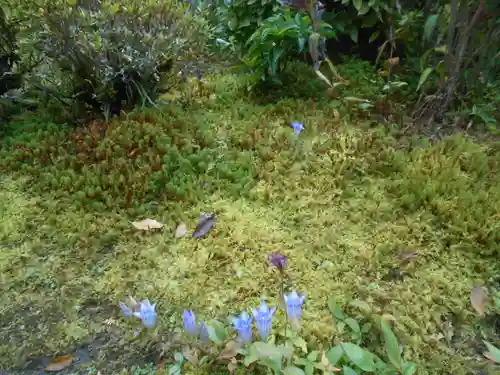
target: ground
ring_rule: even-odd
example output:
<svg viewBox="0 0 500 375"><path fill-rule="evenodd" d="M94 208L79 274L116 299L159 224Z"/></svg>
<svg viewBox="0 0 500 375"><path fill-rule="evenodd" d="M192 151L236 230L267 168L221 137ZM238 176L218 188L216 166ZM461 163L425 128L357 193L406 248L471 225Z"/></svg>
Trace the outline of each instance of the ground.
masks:
<svg viewBox="0 0 500 375"><path fill-rule="evenodd" d="M256 305L262 297L272 301L276 294L275 275L267 263L267 254L277 250L289 257L290 286L307 294L302 325L309 345L324 348L332 340L333 328L326 302L332 296L344 304L355 298L369 303L375 312L393 315L396 320L395 331L405 348L405 357L419 364L419 374L469 374L470 363L479 363L483 350L481 338L495 339L495 315L490 314L488 322L479 318L470 305L469 294L475 284L499 290L500 155L497 144L479 144L459 134L435 143L416 137L402 137L386 126L354 121L337 101L316 103L312 100L286 99L276 104L257 104L238 92L239 86L228 77L217 80L202 103L174 104L161 115L156 108L143 117L117 120L103 133L94 133L93 153L119 143L126 153L89 157L69 145L70 130L50 125L40 133L30 130L17 131L4 143L0 156L4 161L0 187L0 337L0 368L36 371L57 355L76 352L85 366L106 372L155 360L157 353L154 343L180 323L181 310L190 308L208 319ZM156 301L160 320L156 330L133 337L134 323L122 318L117 304L128 296ZM216 212L217 224L203 240L189 237L202 212ZM161 139L168 144L167 157L175 147L179 160L169 159L166 181L156 175L155 162L168 163L158 155ZM147 218L166 223L163 229L148 234L134 229L130 222ZM191 231L183 238L174 238L175 227L183 221ZM302 121L306 129L295 138L290 122ZM400 255L410 250L419 256L400 266ZM29 116L17 121L23 130L35 119ZM183 184L181 190L171 190L170 180ZM189 145L175 138L193 134ZM113 175L114 170L125 171L125 180ZM201 160L192 160L190 154L205 154Z"/></svg>

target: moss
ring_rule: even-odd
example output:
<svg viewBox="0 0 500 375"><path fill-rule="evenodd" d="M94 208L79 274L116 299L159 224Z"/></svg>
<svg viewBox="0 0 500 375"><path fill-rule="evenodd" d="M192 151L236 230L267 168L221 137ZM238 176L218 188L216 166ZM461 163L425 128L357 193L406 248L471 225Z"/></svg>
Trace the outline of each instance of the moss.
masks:
<svg viewBox="0 0 500 375"><path fill-rule="evenodd" d="M30 357L50 357L80 344L103 340L96 368L119 368L125 357L131 362L154 356L158 332L132 339L130 322L119 319L118 302L129 294L158 302L161 329L168 330L177 325L183 308L191 308L208 318L256 304L261 297L276 297L275 282L266 262L267 252L279 250L288 256L293 284L307 295L303 328L308 342L321 348L329 344L333 330L325 299L333 295L342 303L356 297L369 303L376 311L396 316L396 332L405 346L405 356L419 364L422 374L465 374L470 359L480 355L479 346L457 344L442 334L449 323L462 342L477 343L477 319L469 305L470 288L478 283L499 290L493 279L499 272L498 256L500 196L499 155L492 146L476 144L460 136L437 143L407 151L382 128L365 129L333 120L331 105L325 103L313 108L310 101L288 99L273 105L258 105L241 98L240 83L227 75L207 85L214 94L186 112L172 103L162 114L155 111L130 115L89 139L81 132L52 126L33 133L18 132L6 140L0 152L4 166L11 168L11 176L0 185L0 274L1 330L8 339L0 341L0 368L20 366ZM174 239L173 228L183 221L193 230L201 211L215 211L219 218L215 228L205 240ZM144 235L131 229L130 220L151 216L167 225L164 231ZM406 276L400 283L384 277L399 266L398 255L407 248L420 255L402 270ZM305 122L305 131L294 139L289 123L295 119ZM162 149L158 164L164 175L156 180L155 164ZM74 148L76 138L86 144L83 153ZM127 198L127 187L133 187L133 198ZM494 342L493 331L483 331ZM15 150L30 149L28 155Z"/></svg>

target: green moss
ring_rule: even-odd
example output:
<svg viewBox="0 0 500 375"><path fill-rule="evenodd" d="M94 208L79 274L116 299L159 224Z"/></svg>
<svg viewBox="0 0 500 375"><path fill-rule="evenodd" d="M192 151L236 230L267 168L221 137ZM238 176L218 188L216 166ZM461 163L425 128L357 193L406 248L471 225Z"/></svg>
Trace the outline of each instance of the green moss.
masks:
<svg viewBox="0 0 500 375"><path fill-rule="evenodd" d="M334 331L325 301L332 295L344 303L355 297L368 302L376 311L393 315L397 322L395 330L405 347L405 356L419 364L421 374L466 374L470 359L481 355L477 326L494 342L493 331L476 317L469 305L470 288L477 283L498 291L498 256L500 196L499 154L493 146L476 144L460 136L408 151L382 128L366 129L333 121L331 104L312 106L312 102L288 99L273 105L258 105L242 99L239 81L227 76L208 84L213 95L186 112L172 103L163 113L151 111L115 121L104 134L75 142L83 133L53 126L30 132L19 132L6 139L0 153L2 166L10 168L12 176L0 185L0 275L1 328L0 355L2 368L20 366L30 357L48 357L71 350L82 343L102 340L97 368L116 368L155 356L158 332L132 339L130 322L119 319L118 302L129 294L158 302L161 329L168 330L178 324L182 308L193 308L201 316L212 317L256 304L261 297L277 295L273 275L266 264L266 254L277 249L288 256L292 281L299 290L307 292L303 329L310 344L326 348ZM179 222L186 222L192 230L203 211L216 211L219 219L215 228L205 240L175 239L172 232ZM133 230L129 221L149 216L166 224L166 230L146 235ZM399 266L398 255L407 248L420 255L401 270L407 275L401 283L384 277ZM305 131L294 139L289 123L297 120L305 122ZM458 341L446 337L450 323Z"/></svg>

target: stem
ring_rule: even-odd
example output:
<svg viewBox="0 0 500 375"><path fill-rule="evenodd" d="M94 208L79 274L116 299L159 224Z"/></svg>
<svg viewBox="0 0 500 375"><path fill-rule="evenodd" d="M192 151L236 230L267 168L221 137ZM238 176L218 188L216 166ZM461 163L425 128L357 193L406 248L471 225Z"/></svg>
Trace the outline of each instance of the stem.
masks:
<svg viewBox="0 0 500 375"><path fill-rule="evenodd" d="M282 298L285 305L284 307L286 321L285 328L285 338L287 335L288 316L287 314L286 303L284 299L284 275L283 270L280 270L280 298Z"/></svg>

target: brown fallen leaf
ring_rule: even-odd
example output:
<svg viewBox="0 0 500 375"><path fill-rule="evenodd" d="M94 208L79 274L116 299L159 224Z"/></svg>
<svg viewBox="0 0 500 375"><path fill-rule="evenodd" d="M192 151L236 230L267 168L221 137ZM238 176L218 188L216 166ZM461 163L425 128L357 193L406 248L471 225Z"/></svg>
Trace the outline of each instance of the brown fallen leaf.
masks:
<svg viewBox="0 0 500 375"><path fill-rule="evenodd" d="M241 343L238 342L233 340L234 341L229 341L221 352L218 358L223 360L226 359L231 359L235 357L238 353L238 351L241 347Z"/></svg>
<svg viewBox="0 0 500 375"><path fill-rule="evenodd" d="M340 114L338 110L336 108L334 111L334 118L336 122L340 122Z"/></svg>
<svg viewBox="0 0 500 375"><path fill-rule="evenodd" d="M238 367L238 361L234 358L232 358L230 363L227 366L228 370L232 375L234 372Z"/></svg>
<svg viewBox="0 0 500 375"><path fill-rule="evenodd" d="M182 237L186 234L187 230L188 229L186 224L184 223L180 223L177 227L175 233L175 237L178 238Z"/></svg>
<svg viewBox="0 0 500 375"><path fill-rule="evenodd" d="M199 361L199 354L197 349L189 346L185 346L183 349L182 353L184 357L188 361L194 366L198 366L197 365Z"/></svg>
<svg viewBox="0 0 500 375"><path fill-rule="evenodd" d="M214 213L202 213L204 214L200 215L200 220L198 225L192 235L192 238L199 238L203 237L212 229L215 224L216 216Z"/></svg>
<svg viewBox="0 0 500 375"><path fill-rule="evenodd" d="M165 225L153 219L146 219L141 221L136 222L132 222L132 224L135 228L139 230L148 231L154 229L160 229Z"/></svg>
<svg viewBox="0 0 500 375"><path fill-rule="evenodd" d="M485 316L485 305L487 297L486 293L482 287L480 287L476 286L472 288L470 299L473 307L481 316Z"/></svg>
<svg viewBox="0 0 500 375"><path fill-rule="evenodd" d="M399 259L401 264L407 263L418 256L418 253L410 251L404 251L404 252L400 254Z"/></svg>
<svg viewBox="0 0 500 375"><path fill-rule="evenodd" d="M61 371L68 367L72 364L74 358L73 355L67 355L63 356L60 356L55 358L45 369L45 371L52 372L56 372Z"/></svg>

